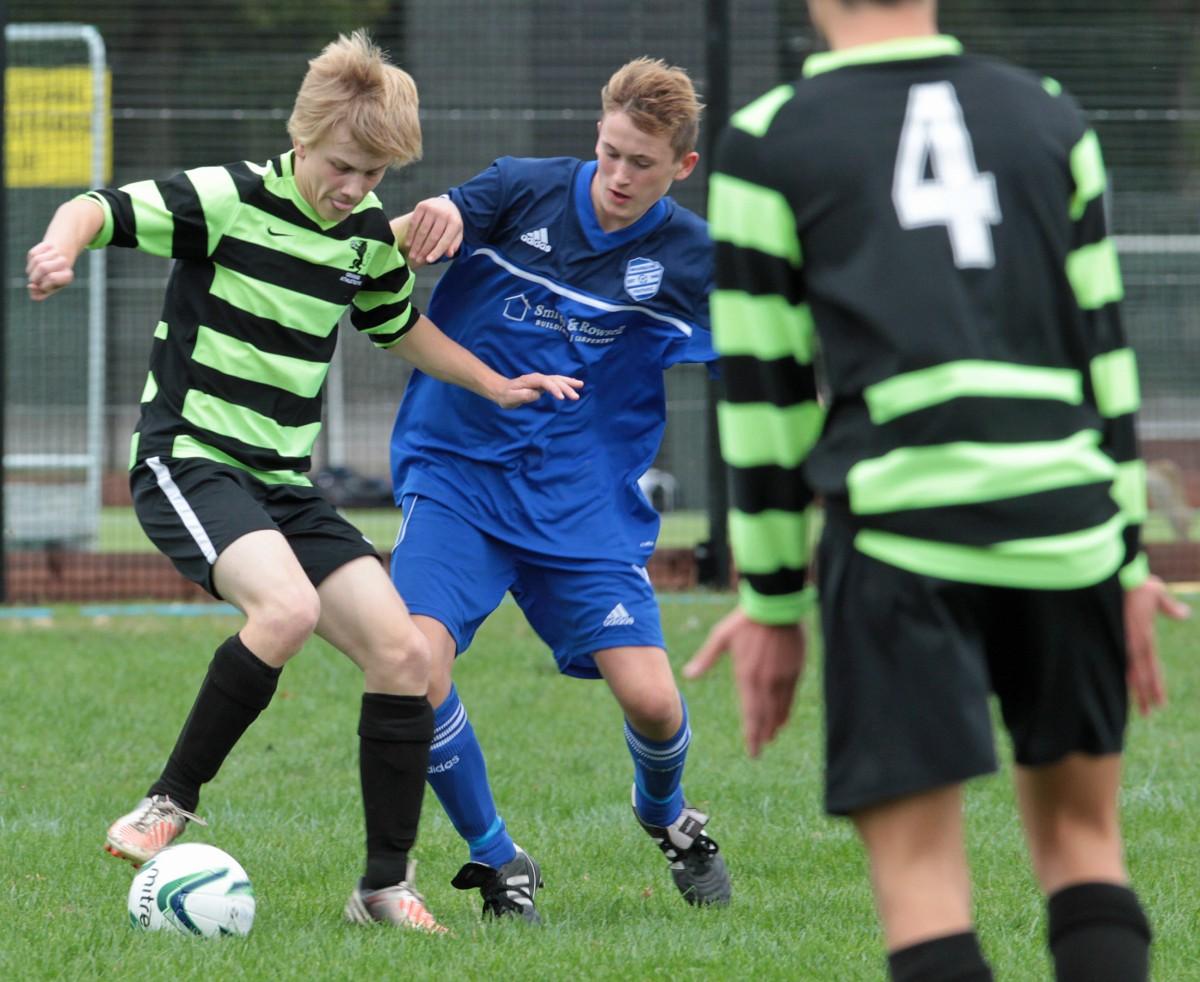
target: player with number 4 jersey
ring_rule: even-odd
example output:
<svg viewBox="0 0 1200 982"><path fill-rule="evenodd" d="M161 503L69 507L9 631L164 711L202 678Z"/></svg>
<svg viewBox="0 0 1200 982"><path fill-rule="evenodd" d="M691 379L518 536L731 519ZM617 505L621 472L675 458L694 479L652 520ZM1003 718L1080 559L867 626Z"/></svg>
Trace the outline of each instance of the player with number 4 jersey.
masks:
<svg viewBox="0 0 1200 982"><path fill-rule="evenodd" d="M1139 400L1135 360L1120 323L1121 278L1104 214L1106 176L1096 135L1072 98L1054 81L1001 62L965 54L957 40L938 33L933 0L808 0L811 17L832 48L806 60L802 77L738 111L722 140L710 186L709 220L717 244L714 337L722 358L721 445L732 475L731 539L741 576L739 609L721 621L684 674L697 675L731 650L752 755L786 722L806 651L801 620L811 603L807 512L820 498L825 520L816 564L824 659L827 810L851 818L864 844L895 981L992 978L973 928L963 817L963 782L998 768L989 700L995 695L1013 747L1016 789L1035 874L1047 899L1049 940L1058 982L1135 982L1146 978L1150 929L1124 867L1117 804L1129 691L1146 712L1166 696L1152 636L1155 612L1186 613L1149 571L1138 544L1145 485L1133 427Z"/></svg>
<svg viewBox="0 0 1200 982"><path fill-rule="evenodd" d="M1132 412L1137 406L1136 373L1116 312L1122 287L1102 211L1103 167L1094 133L1088 130L1073 100L1050 81L991 60L964 55L955 40L937 35L870 52L838 51L809 58L802 82L771 93L737 115L725 169L711 179L724 255L743 245L771 251L770 274L720 293L715 306L742 304L745 328L729 327L732 384L759 349L750 331L771 296L791 302L786 320L795 338L795 359L770 360L773 402L801 422L795 471L833 517L853 527L857 551L915 573L1005 586L1067 589L1084 586L1124 568L1127 579L1146 574L1137 546L1136 459ZM776 480L770 471L743 466L737 444L729 449L751 502L760 502ZM739 240L772 200L773 236ZM1013 144L1012 131L1036 123L1038 136L1029 146ZM750 413L735 388L725 414L727 421ZM818 338L825 390L818 399L813 348ZM821 153L803 151L813 132L824 132ZM1111 489L1117 479L1129 506L1123 516ZM847 113L855 127L835 130L830 121ZM774 154L757 155L769 130ZM782 549L782 541L762 536L760 545ZM777 590L759 583L757 595L776 596Z"/></svg>

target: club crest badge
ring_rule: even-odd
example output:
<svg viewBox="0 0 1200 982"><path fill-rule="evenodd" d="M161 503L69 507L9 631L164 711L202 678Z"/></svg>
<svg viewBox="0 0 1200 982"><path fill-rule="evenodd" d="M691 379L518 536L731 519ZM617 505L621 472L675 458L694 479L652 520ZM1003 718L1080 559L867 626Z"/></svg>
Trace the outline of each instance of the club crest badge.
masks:
<svg viewBox="0 0 1200 982"><path fill-rule="evenodd" d="M663 265L655 260L644 258L633 258L626 266L624 285L625 292L636 301L645 301L655 296L659 291L664 273Z"/></svg>
<svg viewBox="0 0 1200 982"><path fill-rule="evenodd" d="M350 242L350 248L355 258L348 269L340 278L340 282L356 287L361 287L363 280L362 270L367 254L368 244L364 239L354 238Z"/></svg>

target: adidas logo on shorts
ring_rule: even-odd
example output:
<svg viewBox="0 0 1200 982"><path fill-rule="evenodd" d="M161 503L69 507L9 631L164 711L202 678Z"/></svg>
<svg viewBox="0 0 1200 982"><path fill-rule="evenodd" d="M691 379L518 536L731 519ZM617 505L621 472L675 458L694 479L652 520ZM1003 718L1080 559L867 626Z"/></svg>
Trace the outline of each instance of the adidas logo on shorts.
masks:
<svg viewBox="0 0 1200 982"><path fill-rule="evenodd" d="M634 624L635 620L628 612L620 602L610 611L603 623L604 627L624 626Z"/></svg>
<svg viewBox="0 0 1200 982"><path fill-rule="evenodd" d="M545 253L549 253L552 248L548 241L548 232L547 228L543 227L538 229L529 231L520 236L521 241Z"/></svg>

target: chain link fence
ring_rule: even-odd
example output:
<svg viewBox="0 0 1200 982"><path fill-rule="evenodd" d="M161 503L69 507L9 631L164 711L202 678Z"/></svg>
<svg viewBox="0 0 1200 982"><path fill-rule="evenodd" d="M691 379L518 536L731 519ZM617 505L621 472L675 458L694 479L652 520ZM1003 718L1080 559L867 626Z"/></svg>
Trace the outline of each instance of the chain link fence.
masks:
<svg viewBox="0 0 1200 982"><path fill-rule="evenodd" d="M736 107L797 72L807 54L820 48L800 1L743 0L728 4L729 30L715 39L708 18L724 4L609 0L573 3L538 0L363 0L304 5L282 0L217 0L184 8L122 0L94 0L76 36L38 39L33 24L62 26L80 19L79 3L23 0L8 3L6 92L7 271L3 422L5 583L8 601L195 595L143 538L131 513L126 478L128 447L170 263L128 250L110 249L79 267L79 283L44 305L29 302L24 292L24 254L39 237L57 202L90 185L166 176L186 167L270 158L288 147L285 122L308 59L337 34L364 26L421 87L424 160L386 177L378 193L394 214L473 175L499 156L592 156L601 85L619 64L646 53L688 68L705 98L715 50L728 60L729 104ZM1194 380L1200 377L1200 113L1197 3L1033 2L943 3L942 26L972 50L1011 59L1058 80L1084 104L1102 138L1112 182L1110 206L1126 279L1128 329L1141 361L1144 408L1142 434L1151 468L1153 565L1173 580L1200 578L1200 553L1192 551L1192 509L1200 500L1200 427ZM407 373L396 359L380 357L363 338L346 331L329 381L325 427L313 464L376 542L390 542L398 517L387 501L387 438ZM666 510L663 545L687 551L710 536L708 384L703 368L682 365L668 373L669 425L656 468L662 475L657 502ZM704 214L707 172L701 167L671 192L680 203ZM425 304L437 269L419 275L417 303Z"/></svg>

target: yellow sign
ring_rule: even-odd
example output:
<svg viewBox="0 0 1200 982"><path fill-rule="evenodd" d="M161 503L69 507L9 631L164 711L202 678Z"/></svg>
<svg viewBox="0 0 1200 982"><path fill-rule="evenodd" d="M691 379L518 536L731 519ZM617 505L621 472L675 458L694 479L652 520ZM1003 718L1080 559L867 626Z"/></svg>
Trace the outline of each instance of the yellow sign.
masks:
<svg viewBox="0 0 1200 982"><path fill-rule="evenodd" d="M8 188L51 187L89 188L97 183L93 173L93 71L87 66L49 67L13 67L5 70L6 99L5 110L5 175ZM112 159L111 75L106 70L102 111L105 148L104 171L99 183L106 183L111 179Z"/></svg>

